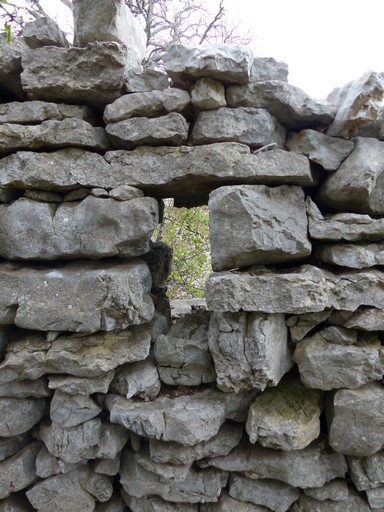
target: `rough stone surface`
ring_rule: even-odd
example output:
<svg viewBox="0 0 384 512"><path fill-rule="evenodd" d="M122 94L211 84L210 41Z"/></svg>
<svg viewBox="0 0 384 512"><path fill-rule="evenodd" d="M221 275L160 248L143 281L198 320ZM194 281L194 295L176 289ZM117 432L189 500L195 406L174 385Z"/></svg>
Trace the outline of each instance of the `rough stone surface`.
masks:
<svg viewBox="0 0 384 512"><path fill-rule="evenodd" d="M0 462L10 457L23 448L30 442L29 434L27 433L25 434L21 434L16 436L8 437L0 437Z"/></svg>
<svg viewBox="0 0 384 512"><path fill-rule="evenodd" d="M141 498L145 496L156 495L168 501L179 503L194 503L216 501L221 492L221 488L225 486L227 478L225 474L212 468L206 470L198 471L191 468L186 478L182 482L178 482L171 480L164 481L157 475L144 469L138 464L135 454L126 450L123 455L121 471L121 483L125 491L130 495L137 498Z"/></svg>
<svg viewBox="0 0 384 512"><path fill-rule="evenodd" d="M327 102L315 100L310 97L302 90L292 85L280 80L268 80L261 82L253 82L244 86L233 86L228 88L227 93L227 102L230 107L250 107L263 108L267 110L274 116L288 129L295 130L318 125L327 125L333 120L336 110L334 106Z"/></svg>
<svg viewBox="0 0 384 512"><path fill-rule="evenodd" d="M195 144L205 144L223 142L236 142L246 144L255 149L266 145L273 144L279 148L284 146L286 138L286 131L280 124L267 110L261 109L240 107L238 108L227 108L223 107L216 110L203 111L199 113L194 124L191 135L191 141Z"/></svg>
<svg viewBox="0 0 384 512"><path fill-rule="evenodd" d="M341 345L352 345L358 343L358 334L356 330L347 329L343 327L332 326L322 328L319 332L319 335L329 342L334 344ZM372 341L372 338L367 337L367 341ZM365 337L361 337L363 342Z"/></svg>
<svg viewBox="0 0 384 512"><path fill-rule="evenodd" d="M249 411L246 428L251 444L257 442L266 447L283 450L301 450L320 436L320 415L322 411L322 393L316 390L308 390L298 381L285 380L280 381L277 387L269 388L256 398Z"/></svg>
<svg viewBox="0 0 384 512"><path fill-rule="evenodd" d="M125 502L129 507L132 512L198 512L199 504L175 503L166 501L159 497L153 496L145 496L142 498L138 498L128 495L122 488L121 492Z"/></svg>
<svg viewBox="0 0 384 512"><path fill-rule="evenodd" d="M214 361L218 387L224 391L233 391L237 392L242 389L257 389L262 390L269 385L275 386L292 365L290 351L288 347L287 329L285 324L283 315L268 315L256 313L220 313L214 312L211 316L209 331L209 348Z"/></svg>
<svg viewBox="0 0 384 512"><path fill-rule="evenodd" d="M183 146L179 148L166 147L156 148L139 148L133 151L112 151L106 153L105 158L111 164L113 176L119 173L119 181L123 175L126 183L144 190L146 194L153 195L157 197L174 197L176 202L180 204L206 204L209 192L222 185L249 184L278 184L309 185L315 183L311 172L308 159L302 156L280 150L270 151L252 154L247 146L234 143L218 143L196 147Z"/></svg>
<svg viewBox="0 0 384 512"><path fill-rule="evenodd" d="M33 509L29 502L25 497L14 494L0 502L0 512L31 512Z"/></svg>
<svg viewBox="0 0 384 512"><path fill-rule="evenodd" d="M371 489L367 490L366 493L369 505L370 505L371 509L376 510L379 508L384 507L384 486L379 487L381 488Z"/></svg>
<svg viewBox="0 0 384 512"><path fill-rule="evenodd" d="M380 383L372 382L353 390L341 389L336 392L333 401L328 412L329 434L329 442L331 447L337 452L358 457L367 457L379 451L384 448L384 423L383 419L384 399L384 388ZM353 425L353 429L345 429L345 425Z"/></svg>
<svg viewBox="0 0 384 512"><path fill-rule="evenodd" d="M0 125L0 154L6 154L14 151L25 150L36 150L53 148L58 149L70 146L99 151L105 151L111 147L106 136L104 129L100 127L94 127L80 119L72 118L60 121L54 120L47 120L38 125L28 126L17 124L10 124L6 123Z"/></svg>
<svg viewBox="0 0 384 512"><path fill-rule="evenodd" d="M169 88L169 80L167 75L163 71L149 69L145 69L140 73L136 73L130 74L126 81L125 88L128 93L149 92L155 90L163 90Z"/></svg>
<svg viewBox="0 0 384 512"><path fill-rule="evenodd" d="M310 129L306 129L298 133L290 133L286 145L288 150L307 156L310 161L321 166L328 171L332 171L338 169L343 160L351 153L354 147L354 142L326 135L318 131Z"/></svg>
<svg viewBox="0 0 384 512"><path fill-rule="evenodd" d="M285 62L277 61L273 58L255 57L252 64L251 73L251 82L256 82L272 80L277 80L287 82L288 80L288 66Z"/></svg>
<svg viewBox="0 0 384 512"><path fill-rule="evenodd" d="M368 215L352 213L340 213L324 217L314 202L308 196L307 201L307 207L309 231L310 237L317 240L330 241L379 241L383 240L384 234L384 218L373 218Z"/></svg>
<svg viewBox="0 0 384 512"><path fill-rule="evenodd" d="M50 405L50 417L52 421L64 427L73 427L85 422L97 416L103 410L91 397L87 397L84 395L71 395L56 389Z"/></svg>
<svg viewBox="0 0 384 512"><path fill-rule="evenodd" d="M152 402L138 402L108 394L105 406L110 412L111 423L120 423L126 428L141 436L164 441L175 441L188 446L192 446L200 442L207 441L216 435L227 418L244 417L244 413L254 397L253 393L243 393L237 394L222 393L213 389L202 390L189 395L184 395L173 398L161 396Z"/></svg>
<svg viewBox="0 0 384 512"><path fill-rule="evenodd" d="M26 432L39 422L43 416L45 411L47 402L44 398L37 399L33 398L0 398L0 437L12 437Z"/></svg>
<svg viewBox="0 0 384 512"><path fill-rule="evenodd" d="M207 504L200 505L200 512L262 512L268 512L271 510L263 506L254 504L248 501L247 502L233 498L228 495L226 491L223 491L217 503Z"/></svg>
<svg viewBox="0 0 384 512"><path fill-rule="evenodd" d="M347 457L349 468L349 473L352 480L357 489L360 491L377 488L382 486L384 481L384 452L380 451L369 457L359 458L361 457Z"/></svg>
<svg viewBox="0 0 384 512"><path fill-rule="evenodd" d="M116 375L111 384L110 390L114 393L117 393L128 398L136 396L140 398L154 399L159 393L161 386L158 369L152 356L146 359L138 362L125 365Z"/></svg>
<svg viewBox="0 0 384 512"><path fill-rule="evenodd" d="M44 378L33 380L15 380L11 382L5 382L1 384L0 389L0 397L25 398L38 398L49 397L53 394L48 388L46 379Z"/></svg>
<svg viewBox="0 0 384 512"><path fill-rule="evenodd" d="M17 492L28 487L37 480L35 469L36 456L42 444L38 442L34 442L24 448L11 457L0 463L0 499L7 498L12 493Z"/></svg>
<svg viewBox="0 0 384 512"><path fill-rule="evenodd" d="M134 454L138 465L145 470L160 477L160 481L165 483L169 480L176 483L185 481L191 468L191 464L176 464L160 463L153 461L150 457L148 448L145 448Z"/></svg>
<svg viewBox="0 0 384 512"><path fill-rule="evenodd" d="M25 97L24 91L22 89L20 77L22 69L21 68L21 57L28 48L26 44L22 38L16 36L10 43L6 43L5 39L1 37L0 46L0 92L14 99L21 99Z"/></svg>
<svg viewBox="0 0 384 512"><path fill-rule="evenodd" d="M348 500L349 496L349 491L347 481L343 479L335 479L328 482L323 486L319 488L310 488L304 490L304 494L310 497L320 501L328 500L335 501L341 501Z"/></svg>
<svg viewBox="0 0 384 512"><path fill-rule="evenodd" d="M223 84L211 78L201 78L196 82L191 91L191 101L194 107L199 110L213 110L226 106L225 91Z"/></svg>
<svg viewBox="0 0 384 512"><path fill-rule="evenodd" d="M175 322L167 334L159 336L155 342L154 349L154 353L160 376L162 382L171 385L176 385L195 386L206 383L215 382L216 375L212 358L208 348L208 337L209 313L203 311L186 315Z"/></svg>
<svg viewBox="0 0 384 512"><path fill-rule="evenodd" d="M286 512L290 507L299 497L300 491L283 482L268 479L252 480L240 475L231 475L229 483L229 494L233 497L242 500L249 501L258 505L262 505L276 512Z"/></svg>
<svg viewBox="0 0 384 512"><path fill-rule="evenodd" d="M298 314L321 311L333 308L339 310L347 309L354 310L363 305L381 308L384 300L383 289L384 276L379 270L365 271L351 271L337 274L309 265L304 265L293 270L286 270L276 273L263 269L256 268L248 272L220 272L211 275L207 282L206 289L207 306L209 310L234 312L239 311L258 311L268 313L277 313Z"/></svg>
<svg viewBox="0 0 384 512"><path fill-rule="evenodd" d="M320 501L302 494L298 502L292 507L292 512L369 512L372 510L363 498L361 497L350 488L348 499L340 501L334 501L330 500Z"/></svg>
<svg viewBox="0 0 384 512"><path fill-rule="evenodd" d="M28 336L9 343L7 355L0 366L0 380L2 384L22 378L36 379L45 374L60 374L64 373L78 377L89 378L103 377L108 372L121 365L128 362L132 363L144 359L148 356L151 342L151 335L147 326L131 327L129 330L106 333L99 332L89 336L79 335L61 336L52 342L46 342L43 336ZM78 382L64 384L63 392L67 392L68 387L72 388L72 393L77 395L79 386ZM91 390L89 394L100 391L93 383L86 382L79 385ZM113 377L109 375L109 381Z"/></svg>
<svg viewBox="0 0 384 512"><path fill-rule="evenodd" d="M181 112L191 103L191 97L189 92L176 88L170 88L160 91L156 90L154 91L124 95L117 99L112 103L106 106L104 113L104 119L105 123L114 123L134 117L144 117L149 118L158 116L173 112Z"/></svg>
<svg viewBox="0 0 384 512"><path fill-rule="evenodd" d="M82 120L91 124L95 124L94 114L89 107L77 105L67 105L62 103L58 103L39 101L29 101L27 102L11 102L0 105L0 123L21 124L33 124L42 123L43 121L52 120L60 121L73 118Z"/></svg>
<svg viewBox="0 0 384 512"><path fill-rule="evenodd" d="M187 143L189 125L183 116L175 112L156 118L136 117L106 125L106 132L111 142L116 148L125 149L131 149L140 145L159 146L163 145L178 146Z"/></svg>
<svg viewBox="0 0 384 512"><path fill-rule="evenodd" d="M50 375L48 385L50 389L58 389L65 393L75 395L79 394L84 395L90 395L94 393L107 393L110 384L115 374L115 369L110 370L104 370L100 377L89 378L85 377L77 377L69 375L68 376L56 375ZM131 349L127 351L127 345L126 350L132 357L132 351ZM141 341L142 348L146 344ZM141 335L144 335L143 331ZM148 346L148 352L149 350L149 344Z"/></svg>
<svg viewBox="0 0 384 512"><path fill-rule="evenodd" d="M324 262L339 266L358 269L367 268L379 265L384 265L384 243L378 244L328 244L318 247L316 251L317 256Z"/></svg>
<svg viewBox="0 0 384 512"><path fill-rule="evenodd" d="M331 324L341 325L346 328L364 331L377 331L384 330L384 311L381 309L361 307L354 311L338 311L333 313L329 320Z"/></svg>
<svg viewBox="0 0 384 512"><path fill-rule="evenodd" d="M226 456L207 459L207 464L226 471L237 472L244 472L250 477L256 479L270 479L279 480L295 487L299 487L303 489L311 487L321 487L327 482L336 478L343 477L347 471L347 463L343 455L324 448L324 442L316 441L305 449L292 451L283 451L262 447L257 444L253 445L246 443L241 444Z"/></svg>
<svg viewBox="0 0 384 512"><path fill-rule="evenodd" d="M322 204L333 209L347 211L380 215L384 213L383 201L384 187L384 167L383 163L384 153L384 142L370 138L358 137L354 139L355 147L353 151L336 172L329 176L319 190L318 199Z"/></svg>
<svg viewBox="0 0 384 512"><path fill-rule="evenodd" d="M42 478L47 478L54 475L59 474L65 474L71 471L76 468L76 464L66 463L51 454L44 445L43 445L37 455L36 460L36 475Z"/></svg>
<svg viewBox="0 0 384 512"><path fill-rule="evenodd" d="M55 21L46 17L40 17L42 18L37 18L33 21L25 24L23 30L23 39L29 48L35 48L47 46L68 47L69 45L64 32L59 27Z"/></svg>
<svg viewBox="0 0 384 512"><path fill-rule="evenodd" d="M193 82L196 78L207 77L219 80L225 83L242 84L247 84L250 80L250 75L253 59L252 52L248 49L244 47L233 45L216 44L204 46L191 47L187 47L180 44L172 44L167 49L163 57L165 70L172 80L175 85Z"/></svg>
<svg viewBox="0 0 384 512"><path fill-rule="evenodd" d="M28 329L81 332L110 331L114 329L124 329L129 326L147 322L152 319L154 312L153 302L149 295L152 280L148 266L142 261L133 259L128 262L116 263L79 262L57 265L53 268L42 267L28 268L7 264L0 265L0 279L3 284L0 294L0 323L5 324L14 323L22 328ZM57 311L61 312L58 318Z"/></svg>
<svg viewBox="0 0 384 512"><path fill-rule="evenodd" d="M126 78L130 72L137 72L141 70L141 65L135 51L113 42L97 42L88 44L85 48L71 48L67 49L50 46L27 51L23 53L22 61L23 71L21 78L23 89L31 99L36 99L100 105L104 106L123 94Z"/></svg>
<svg viewBox="0 0 384 512"><path fill-rule="evenodd" d="M324 390L329 390L342 388L355 389L373 380L381 380L384 370L384 351L379 340L366 341L362 340L352 345L342 345L329 342L319 333L297 343L293 358L298 365L301 380L306 387Z"/></svg>
<svg viewBox="0 0 384 512"><path fill-rule="evenodd" d="M307 221L304 196L302 189L298 187L283 186L272 188L261 185L238 185L240 186L221 187L210 194L209 203L210 218L209 223L212 264L213 270L217 271L260 264L270 264L303 259L311 253L311 244L308 239L307 230Z"/></svg>
<svg viewBox="0 0 384 512"><path fill-rule="evenodd" d="M318 325L327 320L331 315L333 311L321 311L323 312L311 313L305 314L292 316L286 320L286 324L289 328L291 336L291 340L296 343L296 342L301 340L313 329Z"/></svg>
<svg viewBox="0 0 384 512"><path fill-rule="evenodd" d="M336 103L338 108L336 116L333 122L326 132L330 135L346 138L350 138L354 136L358 130L372 123L377 117L381 107L384 96L384 74L368 71L359 79L349 83L339 90L333 91L328 99Z"/></svg>
<svg viewBox="0 0 384 512"><path fill-rule="evenodd" d="M112 41L123 44L128 48L135 51L140 60L144 58L146 47L146 35L138 20L134 16L123 0L111 0L106 7L104 0L74 0L72 8L74 20L74 45L82 47L90 43L98 41Z"/></svg>
<svg viewBox="0 0 384 512"><path fill-rule="evenodd" d="M0 205L0 255L10 260L19 259L47 260L65 258L98 258L115 256L126 257L136 257L148 252L150 247L150 238L158 222L158 202L151 198L139 198L126 201L117 201L113 199L103 199L89 196L80 202L68 202L57 206L23 198L8 205Z"/></svg>

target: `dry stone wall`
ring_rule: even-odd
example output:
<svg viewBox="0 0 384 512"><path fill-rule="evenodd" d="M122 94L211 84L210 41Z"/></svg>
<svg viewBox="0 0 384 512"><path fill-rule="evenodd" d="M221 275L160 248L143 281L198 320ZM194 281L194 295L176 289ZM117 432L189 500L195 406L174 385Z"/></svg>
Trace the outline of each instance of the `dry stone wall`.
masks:
<svg viewBox="0 0 384 512"><path fill-rule="evenodd" d="M84 5L77 1L77 46L70 48L53 27L41 21L27 28L26 37L0 48L0 512L168 512L359 512L384 510L384 354L383 193L384 159L383 74L371 73L331 94L327 101L317 101L287 82L287 66L272 59L255 58L244 48L219 45L201 48L170 47L164 61L168 75L140 70L141 40L126 42L112 9L109 34L83 27ZM178 205L209 205L213 271L206 288L207 309L196 301L172 322L164 285L170 269L171 249L150 239L161 217L161 200L172 196ZM100 40L88 40L94 32Z"/></svg>

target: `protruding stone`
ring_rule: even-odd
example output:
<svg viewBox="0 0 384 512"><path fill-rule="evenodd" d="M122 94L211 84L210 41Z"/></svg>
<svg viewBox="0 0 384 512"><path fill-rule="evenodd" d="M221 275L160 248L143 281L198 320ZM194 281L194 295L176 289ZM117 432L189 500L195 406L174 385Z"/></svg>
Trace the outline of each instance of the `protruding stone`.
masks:
<svg viewBox="0 0 384 512"><path fill-rule="evenodd" d="M365 512L369 512L372 510L363 498L357 494L353 489L349 489L349 494L347 499L339 501L327 500L321 501L302 494L298 502L292 507L292 512Z"/></svg>
<svg viewBox="0 0 384 512"><path fill-rule="evenodd" d="M65 119L76 119L85 121L93 125L95 124L94 114L89 107L77 105L69 105L61 103L57 103L40 101L30 101L26 102L11 102L0 105L0 124L6 123L28 125L38 124L48 120L62 121Z"/></svg>
<svg viewBox="0 0 384 512"><path fill-rule="evenodd" d="M384 447L384 428L382 418L382 411L384 407L384 387L379 382L372 382L353 390L341 389L336 392L333 400L333 404L329 409L327 418L329 425L329 442L331 447L337 452L358 457L367 457L383 449ZM353 425L353 428L346 428L346 425Z"/></svg>
<svg viewBox="0 0 384 512"><path fill-rule="evenodd" d="M194 82L197 78L206 77L212 78L228 84L247 84L250 80L250 75L253 58L252 52L247 48L241 46L220 44L214 44L205 46L187 47L180 44L172 44L167 49L163 57L164 65L166 71L176 86L181 85L186 88L189 83Z"/></svg>
<svg viewBox="0 0 384 512"><path fill-rule="evenodd" d="M213 503L205 504L200 505L200 512L263 512L268 512L271 510L261 505L257 505L248 501L238 500L229 496L226 491L223 491L217 503Z"/></svg>
<svg viewBox="0 0 384 512"><path fill-rule="evenodd" d="M162 382L171 385L176 385L195 386L206 383L215 382L216 375L212 358L208 348L208 335L209 313L204 311L186 315L175 322L167 334L159 336L155 342L154 349L154 353Z"/></svg>
<svg viewBox="0 0 384 512"><path fill-rule="evenodd" d="M360 79L350 82L340 89L332 92L328 98L329 101L333 102L337 105L338 109L335 119L328 129L328 135L336 136L346 138L351 138L363 127L370 124L376 119L382 105L382 101L384 97L384 74L370 71L367 71Z"/></svg>
<svg viewBox="0 0 384 512"><path fill-rule="evenodd" d="M384 208L382 199L384 187L384 166L383 162L384 154L384 143L375 139L369 138L357 137L354 141L355 145L355 149L343 163L336 172L329 176L319 189L318 200L323 204L330 208L338 210L381 215L384 213Z"/></svg>
<svg viewBox="0 0 384 512"><path fill-rule="evenodd" d="M56 389L50 405L50 416L52 421L64 427L73 427L85 422L97 416L103 409L90 397L83 395L71 395Z"/></svg>
<svg viewBox="0 0 384 512"><path fill-rule="evenodd" d="M108 371L103 371L100 377L89 378L85 377L77 377L69 375L68 376L56 375L50 375L48 385L50 389L58 389L65 393L75 395L81 394L82 395L90 395L94 393L107 393L110 384L115 374L115 370L110 370Z"/></svg>
<svg viewBox="0 0 384 512"><path fill-rule="evenodd" d="M44 17L39 17L34 20L25 24L23 30L23 39L29 48L37 48L47 46L68 47L69 45L64 32L59 27L55 21L50 18Z"/></svg>
<svg viewBox="0 0 384 512"><path fill-rule="evenodd" d="M7 382L1 383L0 388L0 397L8 398L37 398L50 397L52 393L48 388L46 379L42 378L40 378L33 380L14 380L11 382Z"/></svg>
<svg viewBox="0 0 384 512"><path fill-rule="evenodd" d="M246 144L254 149L271 144L281 149L284 146L286 138L286 131L280 124L267 110L261 109L238 107L240 108L227 108L223 107L216 110L203 111L199 113L195 122L191 135L191 139L194 144L205 144L223 142L236 142Z"/></svg>
<svg viewBox="0 0 384 512"><path fill-rule="evenodd" d="M375 308L367 308L363 307L353 311L337 311L333 313L329 320L331 324L341 325L349 329L354 329L364 331L379 331L384 330L384 310Z"/></svg>
<svg viewBox="0 0 384 512"><path fill-rule="evenodd" d="M151 459L148 448L144 448L135 454L136 461L141 468L160 477L160 481L166 483L167 481L176 482L176 483L185 481L188 476L191 466L191 464L174 464L156 462Z"/></svg>
<svg viewBox="0 0 384 512"><path fill-rule="evenodd" d="M297 130L318 125L327 125L333 120L336 110L336 108L328 102L315 100L310 97L302 90L292 85L280 80L270 80L261 82L253 82L244 86L233 86L228 88L227 93L227 102L230 107L250 107L263 108L267 110L274 116L288 129L293 130Z"/></svg>
<svg viewBox="0 0 384 512"><path fill-rule="evenodd" d="M24 433L26 434L21 434L16 436L8 437L0 437L0 462L10 457L30 443L30 438L28 433Z"/></svg>
<svg viewBox="0 0 384 512"><path fill-rule="evenodd" d="M301 379L304 385L309 388L328 390L343 388L354 389L374 380L380 380L384 372L384 351L379 340L366 341L362 340L355 344L345 345L329 343L320 332L297 343L293 358L298 365Z"/></svg>
<svg viewBox="0 0 384 512"><path fill-rule="evenodd" d="M286 146L291 151L307 156L310 161L323 167L324 170L331 171L338 169L343 160L351 153L354 147L353 142L326 135L318 131L310 129L306 129L298 133L291 133L288 138Z"/></svg>
<svg viewBox="0 0 384 512"><path fill-rule="evenodd" d="M23 39L19 37L13 38L11 42L7 43L3 37L0 40L0 92L8 96L13 99L21 99L25 97L25 93L22 89L20 76L22 71L21 64L21 58L28 49L26 44Z"/></svg>
<svg viewBox="0 0 384 512"><path fill-rule="evenodd" d="M296 343L296 342L301 340L313 329L318 325L327 320L331 315L333 311L325 311L300 315L296 315L291 317L286 320L286 324L289 328L290 333L292 341Z"/></svg>
<svg viewBox="0 0 384 512"><path fill-rule="evenodd" d="M139 73L134 73L129 76L126 81L125 88L128 93L136 93L149 92L155 90L163 90L168 89L170 85L168 76L163 72L159 70L146 69Z"/></svg>
<svg viewBox="0 0 384 512"><path fill-rule="evenodd" d="M104 119L105 123L114 123L136 117L142 117L149 118L167 114L173 112L181 112L191 103L191 97L189 92L175 88L171 88L161 91L156 90L149 92L129 94L122 96L107 106L104 112Z"/></svg>
<svg viewBox="0 0 384 512"><path fill-rule="evenodd" d="M377 244L327 244L318 247L316 251L317 256L324 262L339 266L358 269L367 268L379 265L384 265L384 243Z"/></svg>
<svg viewBox="0 0 384 512"><path fill-rule="evenodd" d="M43 398L38 399L32 398L0 398L0 437L12 437L26 432L39 422L45 413L46 405L46 400Z"/></svg>
<svg viewBox="0 0 384 512"><path fill-rule="evenodd" d="M354 484L359 491L362 491L381 487L384 482L384 452L380 451L371 456L362 458L360 457L347 457L349 468L349 474Z"/></svg>
<svg viewBox="0 0 384 512"><path fill-rule="evenodd" d="M218 387L224 391L238 391L244 389L257 389L262 390L269 385L276 386L282 377L292 366L291 355L288 346L287 330L284 320L284 315L268 315L256 313L224 313L213 312L211 316L209 331L209 346L215 365Z"/></svg>
<svg viewBox="0 0 384 512"><path fill-rule="evenodd" d="M352 345L358 343L358 334L356 330L348 329L343 327L333 326L328 326L330 327L325 327L319 331L320 336L329 342L339 345Z"/></svg>
<svg viewBox="0 0 384 512"><path fill-rule="evenodd" d="M275 80L286 82L288 81L288 66L285 62L277 61L273 58L255 57L252 64L250 81L255 82Z"/></svg>
<svg viewBox="0 0 384 512"><path fill-rule="evenodd" d="M124 93L125 82L130 72L139 72L141 68L140 60L135 51L124 46L113 42L97 42L88 44L85 48L72 47L68 49L49 46L24 52L22 60L23 72L21 77L23 88L30 98L50 101L63 101L73 103L82 103L103 106L113 101Z"/></svg>
<svg viewBox="0 0 384 512"><path fill-rule="evenodd" d="M199 110L213 110L226 106L225 91L223 84L220 82L211 78L203 77L196 82L191 91L191 101L195 108Z"/></svg>
<svg viewBox="0 0 384 512"><path fill-rule="evenodd" d="M320 436L320 415L322 411L322 392L315 390L308 390L298 381L285 380L280 381L277 387L269 388L256 398L249 411L246 428L251 444L257 442L266 447L283 450L301 450Z"/></svg>
<svg viewBox="0 0 384 512"><path fill-rule="evenodd" d="M181 114L173 112L165 116L154 118L136 117L106 125L106 131L109 138L114 147L122 149L131 149L140 145L157 146L166 145L175 146L179 146L187 142L189 125L185 119Z"/></svg>
<svg viewBox="0 0 384 512"><path fill-rule="evenodd" d="M12 456L0 463L0 499L7 498L10 494L26 488L38 479L35 469L36 456L41 447L41 443L35 442L30 444Z"/></svg>
<svg viewBox="0 0 384 512"><path fill-rule="evenodd" d="M300 491L285 483L278 481L266 479L254 480L249 479L241 475L234 474L230 476L229 487L229 495L235 498L242 500L249 501L255 504L265 506L275 512L286 512L290 507L299 497Z"/></svg>
<svg viewBox="0 0 384 512"><path fill-rule="evenodd" d="M283 186L272 188L261 185L240 185L219 188L211 193L209 200L210 222L210 239L212 263L213 270L217 271L260 264L272 264L303 259L311 253L311 244L308 239L307 230L307 220L304 193L302 189L298 187Z"/></svg>
<svg viewBox="0 0 384 512"><path fill-rule="evenodd" d="M36 460L36 475L42 478L47 478L54 475L59 474L65 474L72 470L76 468L76 464L66 463L61 460L50 453L47 448L43 445L37 455Z"/></svg>
<svg viewBox="0 0 384 512"><path fill-rule="evenodd" d="M111 384L110 389L111 393L117 393L127 398L136 397L147 399L153 399L159 394L161 386L158 370L153 358L150 356L145 360L125 365L119 370Z"/></svg>
<svg viewBox="0 0 384 512"><path fill-rule="evenodd" d="M314 499L321 501L329 500L334 501L341 501L348 500L349 496L349 491L347 481L343 479L335 479L328 482L323 486L319 488L309 488L304 490L304 494Z"/></svg>

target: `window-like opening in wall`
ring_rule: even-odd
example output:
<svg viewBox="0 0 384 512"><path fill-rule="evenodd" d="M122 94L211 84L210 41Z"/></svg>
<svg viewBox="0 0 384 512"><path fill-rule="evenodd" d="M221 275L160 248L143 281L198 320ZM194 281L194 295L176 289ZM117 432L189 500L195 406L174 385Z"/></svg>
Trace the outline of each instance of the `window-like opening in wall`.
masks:
<svg viewBox="0 0 384 512"><path fill-rule="evenodd" d="M163 220L154 233L152 239L156 241L163 242L173 248L172 272L166 283L168 289L167 294L170 300L193 298L203 298L206 280L212 271L211 264L209 238L209 214L207 205L193 208L175 208L173 199L164 199L165 206Z"/></svg>

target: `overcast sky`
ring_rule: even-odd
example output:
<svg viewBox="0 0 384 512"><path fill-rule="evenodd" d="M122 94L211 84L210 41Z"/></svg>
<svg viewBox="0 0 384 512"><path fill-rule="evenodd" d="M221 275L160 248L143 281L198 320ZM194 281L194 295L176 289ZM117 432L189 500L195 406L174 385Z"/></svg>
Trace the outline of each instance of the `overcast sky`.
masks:
<svg viewBox="0 0 384 512"><path fill-rule="evenodd" d="M235 23L240 22L239 31L245 32L249 27L253 35L253 42L251 46L256 56L271 57L285 61L289 67L289 81L319 99L326 97L331 90L359 77L367 70L384 71L384 46L383 42L384 0L223 0L229 16ZM63 5L55 0L42 0L42 5L54 15L58 14L57 5ZM220 0L205 0L214 10ZM61 13L64 8L60 7Z"/></svg>

